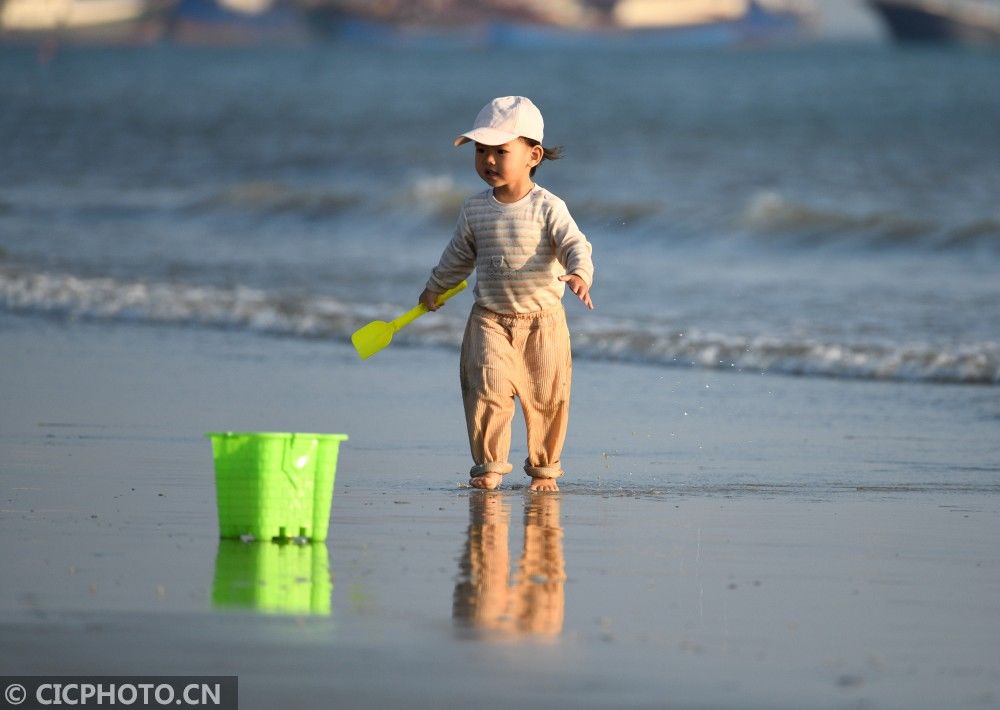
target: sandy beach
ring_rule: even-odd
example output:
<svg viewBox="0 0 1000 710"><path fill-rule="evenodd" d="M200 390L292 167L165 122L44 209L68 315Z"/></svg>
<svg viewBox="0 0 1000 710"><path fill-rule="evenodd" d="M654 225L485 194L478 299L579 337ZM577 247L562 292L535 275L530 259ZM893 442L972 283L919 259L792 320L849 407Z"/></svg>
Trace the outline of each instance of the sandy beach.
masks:
<svg viewBox="0 0 1000 710"><path fill-rule="evenodd" d="M516 472L495 495L470 490L454 350L394 346L363 364L344 343L273 338L238 332L46 321L3 314L0 324L0 468L0 532L5 538L0 586L0 664L6 674L238 674L242 708L528 706L567 707L990 707L1000 702L1000 501L997 398L991 387L845 381L578 361L562 492L532 496ZM219 429L344 432L351 438L342 448L328 542L303 548L218 541L211 454L203 433Z"/></svg>

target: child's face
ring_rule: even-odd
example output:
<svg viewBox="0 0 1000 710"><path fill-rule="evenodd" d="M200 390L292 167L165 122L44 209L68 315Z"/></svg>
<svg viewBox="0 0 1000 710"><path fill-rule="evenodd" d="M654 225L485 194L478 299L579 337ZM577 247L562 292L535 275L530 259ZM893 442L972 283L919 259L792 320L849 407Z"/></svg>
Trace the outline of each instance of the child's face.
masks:
<svg viewBox="0 0 1000 710"><path fill-rule="evenodd" d="M477 174L494 189L520 186L530 182L530 170L540 163L542 155L542 148L537 146L532 147L520 138L498 146L489 146L479 143L475 143L475 163Z"/></svg>

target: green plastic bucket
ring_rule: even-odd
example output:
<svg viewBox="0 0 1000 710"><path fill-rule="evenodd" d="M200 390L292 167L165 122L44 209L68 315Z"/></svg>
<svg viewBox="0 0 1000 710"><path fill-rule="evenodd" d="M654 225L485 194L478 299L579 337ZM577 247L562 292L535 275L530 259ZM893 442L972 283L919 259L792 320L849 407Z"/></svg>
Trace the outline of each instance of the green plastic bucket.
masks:
<svg viewBox="0 0 1000 710"><path fill-rule="evenodd" d="M321 542L302 544L267 542L244 543L237 540L219 540L212 591L212 606L221 609L249 610L272 614L297 614L330 615L332 586L326 544Z"/></svg>
<svg viewBox="0 0 1000 710"><path fill-rule="evenodd" d="M343 434L252 432L214 432L204 435L212 441L220 533L221 538L237 538L248 535L258 540L286 539L299 537L319 541L326 540L340 442L349 438Z"/></svg>

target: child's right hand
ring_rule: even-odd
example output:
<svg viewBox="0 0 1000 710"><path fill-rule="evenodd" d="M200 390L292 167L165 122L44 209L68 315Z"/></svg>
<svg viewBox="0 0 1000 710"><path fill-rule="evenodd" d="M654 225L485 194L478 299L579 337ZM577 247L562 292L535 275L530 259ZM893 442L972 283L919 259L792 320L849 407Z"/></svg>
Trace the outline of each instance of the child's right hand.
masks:
<svg viewBox="0 0 1000 710"><path fill-rule="evenodd" d="M438 310L441 306L437 301L438 297L441 295L440 292L435 292L425 288L420 295L418 302L426 306L430 312Z"/></svg>

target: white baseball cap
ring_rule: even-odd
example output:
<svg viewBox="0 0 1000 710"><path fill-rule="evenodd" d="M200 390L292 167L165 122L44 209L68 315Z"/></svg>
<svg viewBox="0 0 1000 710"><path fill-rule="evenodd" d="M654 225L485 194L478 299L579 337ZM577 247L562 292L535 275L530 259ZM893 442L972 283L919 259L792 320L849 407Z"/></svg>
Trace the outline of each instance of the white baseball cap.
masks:
<svg viewBox="0 0 1000 710"><path fill-rule="evenodd" d="M481 109L475 120L473 129L457 137L453 145L458 146L470 141L492 146L502 145L523 136L542 143L544 122L540 110L528 99L521 96L497 97Z"/></svg>

